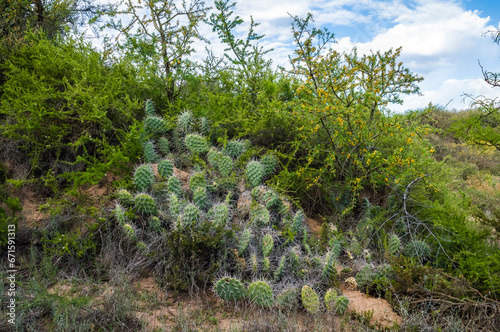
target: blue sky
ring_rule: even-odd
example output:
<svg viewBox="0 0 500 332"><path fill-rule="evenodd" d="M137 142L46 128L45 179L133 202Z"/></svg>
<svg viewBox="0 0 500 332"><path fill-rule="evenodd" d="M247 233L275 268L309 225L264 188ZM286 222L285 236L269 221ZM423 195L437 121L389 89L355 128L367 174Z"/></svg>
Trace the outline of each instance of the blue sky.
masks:
<svg viewBox="0 0 500 332"><path fill-rule="evenodd" d="M250 15L261 24L255 31L266 36L259 43L266 48L275 48L268 55L274 65L288 66L288 57L293 51L290 29L291 20L288 13L303 17L310 11L315 17L315 26L327 28L335 34L337 42L332 48L342 52L349 52L355 46L360 54L372 51L385 51L391 48L403 47L401 61L413 72L424 77L424 81L419 85L424 96L409 96L404 98L404 106L394 105L390 108L397 112L425 107L431 102L436 105L445 106L449 109L463 109L468 107L472 100L463 97L466 93L475 96L484 95L491 98L500 97L500 88L493 89L484 82L478 60L488 70L500 73L500 45L494 44L489 36L484 36L485 32L500 27L500 0L239 0L234 12L246 21L237 32L243 37L247 32ZM210 46L215 54L222 55L224 46L219 43L216 36L208 26L201 26L201 33L212 42ZM205 45L197 41L195 59L205 58ZM212 1L206 0L207 5L212 7Z"/></svg>

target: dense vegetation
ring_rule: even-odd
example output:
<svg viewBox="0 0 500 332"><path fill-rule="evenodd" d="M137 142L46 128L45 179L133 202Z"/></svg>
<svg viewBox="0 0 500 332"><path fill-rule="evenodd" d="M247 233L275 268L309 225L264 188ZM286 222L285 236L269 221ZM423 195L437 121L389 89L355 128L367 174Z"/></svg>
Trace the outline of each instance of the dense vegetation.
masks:
<svg viewBox="0 0 500 332"><path fill-rule="evenodd" d="M259 24L252 20L244 39L235 33L244 22L232 12L234 5L227 0L215 1L212 13L201 0L178 6L172 2L146 1L138 6L124 0L121 7L97 7L88 2L62 1L33 2L21 0L3 4L0 20L0 242L4 254L7 249L7 225L17 225L17 296L16 331L62 330L139 330L145 326L133 314L130 287L135 278L152 272L161 288L193 293L210 289L222 300L246 302L282 315L304 310L313 316L325 312L347 320L340 282L354 276L361 291L387 299L404 320L401 328L408 330L440 329L491 330L500 324L499 302L500 290L500 150L500 113L497 101L478 98L468 111L452 112L432 106L399 114L390 111L390 103L402 103L402 95L418 93L421 78L398 61L401 48L359 55L355 49L344 55L331 49L334 34L314 27L313 15L291 16L291 32L295 46L289 69L275 69L253 28ZM93 307L90 296L70 298L50 294L46 287L67 278L94 285L110 281L118 291ZM87 14L92 24L120 31L122 39L104 39L105 50L98 52L68 27L80 24L80 12ZM209 24L227 48L221 59L208 52L206 59L198 63L190 60L200 24ZM44 218L36 225L24 211L27 200L36 196ZM498 88L498 74L482 70L488 83ZM315 234L307 225L308 216L323 225ZM93 189L108 186L108 195L95 197ZM3 328L10 329L5 313L1 315ZM6 268L2 266L2 280L6 280ZM126 27L120 19L129 16Z"/></svg>

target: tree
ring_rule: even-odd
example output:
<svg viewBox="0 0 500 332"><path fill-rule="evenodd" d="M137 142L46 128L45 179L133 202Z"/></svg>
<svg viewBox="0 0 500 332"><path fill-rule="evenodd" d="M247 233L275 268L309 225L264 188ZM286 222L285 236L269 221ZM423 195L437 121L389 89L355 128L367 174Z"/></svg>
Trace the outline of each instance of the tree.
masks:
<svg viewBox="0 0 500 332"><path fill-rule="evenodd" d="M207 8L202 0L192 0L188 5L184 0L179 8L173 0L145 0L136 2L132 0L122 0L113 6L109 13L110 21L105 24L103 28L110 28L119 32L115 39L114 45L110 43L110 39L106 38L107 48L116 50L120 53L151 69L153 73L161 78L165 86L165 91L168 101L172 103L179 95L182 82L182 73L190 63L185 58L194 52L193 43L195 39L203 39L198 31L198 25L204 18L209 8ZM126 19L125 24L122 19Z"/></svg>
<svg viewBox="0 0 500 332"><path fill-rule="evenodd" d="M456 123L451 127L451 131L456 135L471 144L487 147L493 147L500 152L500 102L498 98L489 99L483 96L472 98L471 106L472 110L470 116L464 120ZM485 82L496 88L500 87L500 73L491 72L486 70L480 65ZM500 29L490 32L494 42L500 45Z"/></svg>
<svg viewBox="0 0 500 332"><path fill-rule="evenodd" d="M316 185L328 185L341 183L342 191L356 194L363 187L369 185L373 187L387 185L391 181L402 183L423 175L421 166L425 161L418 157L413 144L429 130L417 125L415 120L416 114L409 113L405 116L390 113L387 106L391 103L402 103L401 95L420 92L417 83L423 79L413 74L397 60L401 52L400 48L382 53L378 52L367 55L359 56L355 48L350 54L341 54L327 47L334 41L334 35L327 31L308 27L313 20L312 15L308 14L306 18L293 17L292 30L293 38L296 45L295 56L291 60L293 68L291 72L299 80L298 97L294 113L303 119L302 140L296 143L300 146L307 146L307 166L299 168L298 173L306 179L310 187Z"/></svg>

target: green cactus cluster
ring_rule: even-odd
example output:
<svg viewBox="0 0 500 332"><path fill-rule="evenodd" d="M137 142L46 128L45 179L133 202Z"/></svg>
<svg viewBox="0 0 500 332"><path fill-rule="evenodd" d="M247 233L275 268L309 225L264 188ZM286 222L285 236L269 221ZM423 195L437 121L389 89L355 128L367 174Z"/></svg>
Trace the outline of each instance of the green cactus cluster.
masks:
<svg viewBox="0 0 500 332"><path fill-rule="evenodd" d="M271 287L267 282L259 280L251 283L248 288L248 297L251 302L259 306L269 308L274 305L274 296Z"/></svg>
<svg viewBox="0 0 500 332"><path fill-rule="evenodd" d="M272 174L275 170L278 162L278 159L272 154L268 154L261 158L261 163L263 167L264 175L264 176L268 176Z"/></svg>
<svg viewBox="0 0 500 332"><path fill-rule="evenodd" d="M311 313L312 314L318 314L320 311L320 302L318 294L309 286L308 285L304 285L301 291L301 295L302 303L307 312Z"/></svg>
<svg viewBox="0 0 500 332"><path fill-rule="evenodd" d="M116 192L116 196L124 205L129 206L133 206L134 204L134 199L131 193L125 189L120 189Z"/></svg>
<svg viewBox="0 0 500 332"><path fill-rule="evenodd" d="M193 115L191 111L187 110L186 110L179 115L177 121L177 129L181 132L186 133L190 132L191 129L193 125Z"/></svg>
<svg viewBox="0 0 500 332"><path fill-rule="evenodd" d="M147 164L140 166L136 168L134 175L133 182L137 190L143 192L148 190L155 181L155 178L153 170L151 165Z"/></svg>
<svg viewBox="0 0 500 332"><path fill-rule="evenodd" d="M224 151L223 149L223 154L232 158L236 159L245 152L246 148L245 144L243 141L237 140L232 140L227 142Z"/></svg>
<svg viewBox="0 0 500 332"><path fill-rule="evenodd" d="M165 155L169 154L170 152L170 144L169 140L165 137L160 137L158 140L158 149Z"/></svg>
<svg viewBox="0 0 500 332"><path fill-rule="evenodd" d="M270 254L274 246L274 242L273 238L271 234L267 234L263 237L262 242L262 249L263 255L264 257L268 257Z"/></svg>
<svg viewBox="0 0 500 332"><path fill-rule="evenodd" d="M193 194L193 202L200 210L204 210L207 208L208 204L207 192L205 187L197 187Z"/></svg>
<svg viewBox="0 0 500 332"><path fill-rule="evenodd" d="M247 290L241 281L235 278L227 277L223 277L218 280L214 285L214 291L217 296L226 301L235 301L243 299L247 294Z"/></svg>
<svg viewBox="0 0 500 332"><path fill-rule="evenodd" d="M189 179L189 189L194 193L198 187L206 188L207 186L207 181L204 174L200 172L195 172L197 173L192 174Z"/></svg>
<svg viewBox="0 0 500 332"><path fill-rule="evenodd" d="M173 174L174 166L172 161L168 159L162 159L158 164L158 172L160 176L166 179L170 178Z"/></svg>
<svg viewBox="0 0 500 332"><path fill-rule="evenodd" d="M395 255L398 253L401 246L400 238L395 234L392 234L389 239L389 250L391 255Z"/></svg>
<svg viewBox="0 0 500 332"><path fill-rule="evenodd" d="M170 193L175 194L178 198L181 197L182 193L182 186L181 182L176 176L172 175L168 180L167 186L169 194Z"/></svg>
<svg viewBox="0 0 500 332"><path fill-rule="evenodd" d="M225 177L229 176L231 172L233 169L233 160L228 156L221 156L218 161L217 163L217 167L222 176Z"/></svg>
<svg viewBox="0 0 500 332"><path fill-rule="evenodd" d="M262 179L264 175L262 164L258 161L253 160L248 163L246 167L246 174L252 187L255 187L261 184Z"/></svg>
<svg viewBox="0 0 500 332"><path fill-rule="evenodd" d="M205 137L195 134L188 134L185 138L184 143L188 150L189 150L193 153L199 154L203 154L209 151L209 146Z"/></svg>
<svg viewBox="0 0 500 332"><path fill-rule="evenodd" d="M182 216L182 226L185 227L193 226L199 219L200 212L197 206L193 204L187 204L184 208Z"/></svg>
<svg viewBox="0 0 500 332"><path fill-rule="evenodd" d="M140 213L141 213L145 215L155 215L157 212L157 206L155 201L153 197L147 194L143 193L139 193L134 198L136 210Z"/></svg>

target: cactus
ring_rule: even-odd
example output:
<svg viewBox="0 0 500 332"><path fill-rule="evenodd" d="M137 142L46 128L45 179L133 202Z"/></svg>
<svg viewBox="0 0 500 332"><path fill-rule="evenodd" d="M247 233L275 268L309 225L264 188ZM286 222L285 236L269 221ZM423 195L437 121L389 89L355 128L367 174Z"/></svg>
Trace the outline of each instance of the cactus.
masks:
<svg viewBox="0 0 500 332"><path fill-rule="evenodd" d="M372 268L368 265L365 265L356 275L355 280L357 281L357 285L360 287L370 286L373 282L375 275L375 273Z"/></svg>
<svg viewBox="0 0 500 332"><path fill-rule="evenodd" d="M277 268L276 269L274 275L274 279L276 280L280 278L285 268L286 262L286 255L283 255L281 258Z"/></svg>
<svg viewBox="0 0 500 332"><path fill-rule="evenodd" d="M193 115L191 111L187 110L182 113L179 116L177 120L177 127L180 132L187 133L189 132L192 126L193 120Z"/></svg>
<svg viewBox="0 0 500 332"><path fill-rule="evenodd" d="M237 140L232 140L227 142L225 148L222 152L227 156L237 159L240 155L244 153L246 149L245 147L245 143L241 141Z"/></svg>
<svg viewBox="0 0 500 332"><path fill-rule="evenodd" d="M348 307L349 303L349 299L345 296L338 296L335 300L335 307L337 312L342 315L345 313Z"/></svg>
<svg viewBox="0 0 500 332"><path fill-rule="evenodd" d="M396 234L394 234L390 236L389 241L389 246L390 254L392 255L396 255L398 252L401 246L400 239Z"/></svg>
<svg viewBox="0 0 500 332"><path fill-rule="evenodd" d="M152 141L148 140L143 145L143 149L145 161L148 163L157 163L160 158L160 157L155 150L155 147Z"/></svg>
<svg viewBox="0 0 500 332"><path fill-rule="evenodd" d="M252 236L252 232L251 229L245 229L241 234L238 243L238 254L241 255L244 253L248 246L250 242Z"/></svg>
<svg viewBox="0 0 500 332"><path fill-rule="evenodd" d="M324 297L324 301L326 305L328 311L333 311L335 308L335 301L337 297L337 291L334 289L331 288L327 290Z"/></svg>
<svg viewBox="0 0 500 332"><path fill-rule="evenodd" d="M148 116L144 119L143 126L145 131L148 136L153 136L151 135L159 134L165 131L165 124L164 120L160 117L154 116Z"/></svg>
<svg viewBox="0 0 500 332"><path fill-rule="evenodd" d="M320 311L320 303L318 294L309 286L308 285L304 285L301 291L301 295L302 303L307 312L311 314L318 314Z"/></svg>
<svg viewBox="0 0 500 332"><path fill-rule="evenodd" d="M200 210L204 210L206 208L208 204L207 193L206 188L202 187L197 187L193 194L193 202Z"/></svg>
<svg viewBox="0 0 500 332"><path fill-rule="evenodd" d="M291 228L294 233L299 234L305 222L305 215L302 210L299 210L295 215L292 222Z"/></svg>
<svg viewBox="0 0 500 332"><path fill-rule="evenodd" d="M124 230L125 235L130 241L134 242L137 240L137 236L135 231L133 227L129 224L127 223L122 226L123 232Z"/></svg>
<svg viewBox="0 0 500 332"><path fill-rule="evenodd" d="M116 192L116 194L117 198L124 204L128 206L133 206L134 204L134 199L131 193L128 191L124 189L121 189Z"/></svg>
<svg viewBox="0 0 500 332"><path fill-rule="evenodd" d="M252 272L257 275L259 267L258 260L256 254L252 254L250 257L251 267Z"/></svg>
<svg viewBox="0 0 500 332"><path fill-rule="evenodd" d="M114 210L115 216L117 221L120 225L124 225L126 223L126 219L125 212L121 206L121 205L117 203Z"/></svg>
<svg viewBox="0 0 500 332"><path fill-rule="evenodd" d="M135 196L135 206L137 211L145 215L153 215L157 214L157 208L155 200L149 195L144 193L140 193Z"/></svg>
<svg viewBox="0 0 500 332"><path fill-rule="evenodd" d="M208 135L210 131L210 124L209 120L205 117L201 117L200 120L200 127L201 131L204 135Z"/></svg>
<svg viewBox="0 0 500 332"><path fill-rule="evenodd" d="M241 299L245 297L247 293L247 291L241 281L235 278L227 277L223 277L217 281L214 285L214 291L217 296L226 301L235 301Z"/></svg>
<svg viewBox="0 0 500 332"><path fill-rule="evenodd" d="M179 179L175 176L173 175L169 178L167 187L169 192L176 195L177 197L181 197L182 191L181 187L181 183Z"/></svg>
<svg viewBox="0 0 500 332"><path fill-rule="evenodd" d="M183 214L182 217L182 226L185 227L191 226L195 224L198 221L199 217L199 211L195 204L187 204L184 208Z"/></svg>
<svg viewBox="0 0 500 332"><path fill-rule="evenodd" d="M342 247L341 248L341 243L338 239L332 238L329 242L330 251L334 258L334 259L338 259L340 255Z"/></svg>
<svg viewBox="0 0 500 332"><path fill-rule="evenodd" d="M218 227L225 227L229 218L229 210L227 205L225 204L217 204L212 208L213 212L213 220L214 224Z"/></svg>
<svg viewBox="0 0 500 332"><path fill-rule="evenodd" d="M196 134L187 134L184 141L186 147L193 153L198 154L203 154L209 151L209 146L206 140L206 138Z"/></svg>
<svg viewBox="0 0 500 332"><path fill-rule="evenodd" d="M308 232L306 227L304 227L303 230L303 238L302 240L304 248L306 251L307 255L312 256L312 251L308 243Z"/></svg>
<svg viewBox="0 0 500 332"><path fill-rule="evenodd" d="M221 152L216 149L217 148L211 147L207 155L207 159L211 166L215 168L218 167L218 163L219 161L223 156Z"/></svg>
<svg viewBox="0 0 500 332"><path fill-rule="evenodd" d="M271 287L267 282L259 280L251 283L248 288L248 297L251 302L259 306L268 308L274 306L274 296Z"/></svg>
<svg viewBox="0 0 500 332"><path fill-rule="evenodd" d="M335 265L336 264L335 257L331 252L328 252L325 257L325 261L324 266L322 272L322 278L326 281L324 282L330 283L335 280L336 280L338 276L337 271Z"/></svg>
<svg viewBox="0 0 500 332"><path fill-rule="evenodd" d="M428 244L423 241L418 240L414 240L414 241L409 242L406 246L404 250L405 255L409 257L411 257L415 256L421 258L419 259L424 259L428 257L430 253L430 249Z"/></svg>
<svg viewBox="0 0 500 332"><path fill-rule="evenodd" d="M222 176L225 177L229 176L233 168L233 163L232 159L228 156L222 156L219 160L217 166L219 167L217 167Z"/></svg>
<svg viewBox="0 0 500 332"><path fill-rule="evenodd" d="M252 197L257 201L260 203L263 202L264 195L268 192L264 186L258 186L254 188L253 188L251 192Z"/></svg>
<svg viewBox="0 0 500 332"><path fill-rule="evenodd" d="M277 295L276 300L275 302L279 309L286 310L292 310L298 307L299 289L297 288L290 288L283 290L281 293Z"/></svg>
<svg viewBox="0 0 500 332"><path fill-rule="evenodd" d="M163 159L165 160L161 160L158 165L158 171L159 175L166 179L170 178L173 174L173 172L174 166L172 161L167 159Z"/></svg>
<svg viewBox="0 0 500 332"><path fill-rule="evenodd" d="M252 187L256 187L256 186L260 185L262 179L264 174L262 166L260 162L254 160L249 162L246 167L246 174L249 180Z"/></svg>
<svg viewBox="0 0 500 332"><path fill-rule="evenodd" d="M265 207L261 205L258 205L253 207L250 211L250 220L252 224L263 225L268 225L270 220L270 216L269 212Z"/></svg>
<svg viewBox="0 0 500 332"><path fill-rule="evenodd" d="M267 209L271 210L278 207L280 200L279 196L275 193L273 191L269 190L270 191L265 192L263 196L262 197L263 202L265 205Z"/></svg>
<svg viewBox="0 0 500 332"><path fill-rule="evenodd" d="M135 186L138 191L146 191L155 181L155 179L152 167L148 164L144 165L142 165L138 167L135 171L133 181Z"/></svg>
<svg viewBox="0 0 500 332"><path fill-rule="evenodd" d="M155 216L153 216L149 221L149 228L154 232L157 234L161 234L163 230L162 224L159 218Z"/></svg>
<svg viewBox="0 0 500 332"><path fill-rule="evenodd" d="M268 257L270 254L273 248L274 244L273 238L271 234L267 234L263 237L262 242L262 247L263 255L264 257Z"/></svg>
<svg viewBox="0 0 500 332"><path fill-rule="evenodd" d="M170 144L168 139L164 137L160 137L158 140L158 147L161 152L165 155L169 154L170 152Z"/></svg>
<svg viewBox="0 0 500 332"><path fill-rule="evenodd" d="M148 248L147 247L142 241L138 241L136 244L137 247L141 252L146 253L148 252Z"/></svg>
<svg viewBox="0 0 500 332"><path fill-rule="evenodd" d="M263 272L267 273L270 269L270 262L269 257L264 257L263 260Z"/></svg>
<svg viewBox="0 0 500 332"><path fill-rule="evenodd" d="M179 201L177 196L173 193L171 193L169 197L169 211L172 217L176 218L179 214Z"/></svg>
<svg viewBox="0 0 500 332"><path fill-rule="evenodd" d="M275 156L271 154L268 154L261 158L261 163L263 167L264 173L264 177L269 175L273 173L276 167L278 161L276 157Z"/></svg>
<svg viewBox="0 0 500 332"><path fill-rule="evenodd" d="M154 102L152 100L148 99L145 104L145 112L146 116L153 116L155 115L154 106Z"/></svg>
<svg viewBox="0 0 500 332"><path fill-rule="evenodd" d="M298 271L300 266L300 257L298 252L298 248L294 248L289 252L290 264L291 266L294 271Z"/></svg>
<svg viewBox="0 0 500 332"><path fill-rule="evenodd" d="M200 187L206 188L207 186L207 182L204 174L200 172L199 172L192 174L189 180L189 189L194 193L197 188Z"/></svg>

